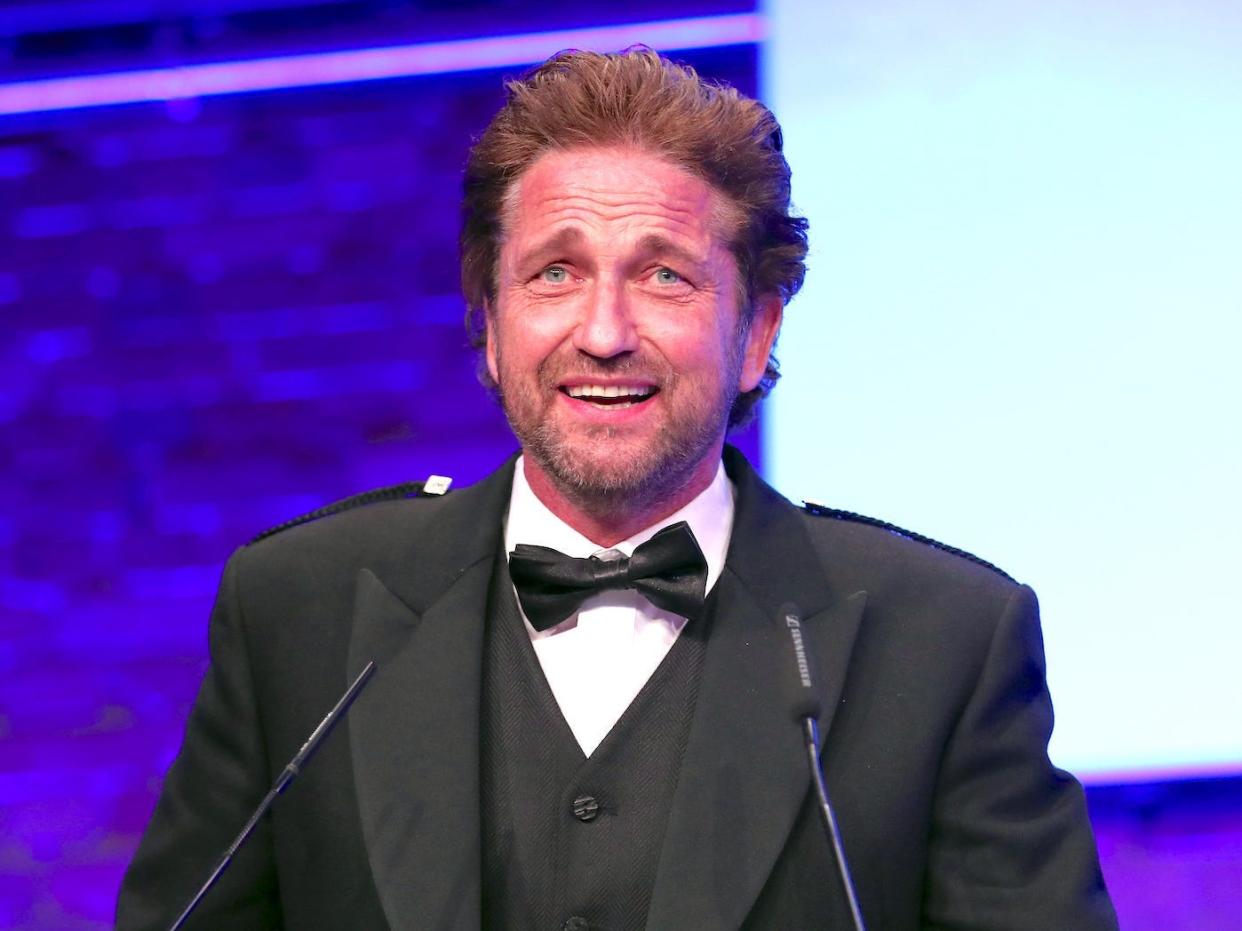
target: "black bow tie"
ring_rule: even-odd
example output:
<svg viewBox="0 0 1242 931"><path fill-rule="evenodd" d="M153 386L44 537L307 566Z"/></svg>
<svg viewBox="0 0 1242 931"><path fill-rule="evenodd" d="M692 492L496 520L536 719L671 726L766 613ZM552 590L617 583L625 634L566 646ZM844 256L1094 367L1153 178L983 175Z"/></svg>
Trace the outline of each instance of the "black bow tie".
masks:
<svg viewBox="0 0 1242 931"><path fill-rule="evenodd" d="M610 559L569 557L549 547L518 544L509 556L509 570L523 610L533 627L541 631L554 626L572 615L588 597L603 590L635 588L657 607L692 619L699 613L705 600L707 563L688 524L683 521L660 530L651 539L635 548L633 556Z"/></svg>

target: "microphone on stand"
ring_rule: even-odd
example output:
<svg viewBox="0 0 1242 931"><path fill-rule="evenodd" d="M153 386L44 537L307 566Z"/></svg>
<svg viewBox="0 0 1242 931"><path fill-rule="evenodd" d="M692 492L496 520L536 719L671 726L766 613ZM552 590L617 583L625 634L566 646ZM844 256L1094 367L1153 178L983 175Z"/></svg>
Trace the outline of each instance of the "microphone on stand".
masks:
<svg viewBox="0 0 1242 931"><path fill-rule="evenodd" d="M207 879L170 927L168 931L179 931L206 894L215 884L278 796L285 791L307 763L327 735L349 709L375 670L375 663L369 660L366 665L334 706L314 730L297 753L284 769L249 819L238 836L226 850Z"/></svg>
<svg viewBox="0 0 1242 931"><path fill-rule="evenodd" d="M819 697L814 688L800 613L794 604L786 604L781 609L781 619L791 639L799 682L792 708L794 720L801 725L812 781L816 789L819 815L833 852L838 874L850 911L855 931L865 931L865 926L847 861L835 815L831 805L820 761L820 748L818 718L822 710Z"/></svg>

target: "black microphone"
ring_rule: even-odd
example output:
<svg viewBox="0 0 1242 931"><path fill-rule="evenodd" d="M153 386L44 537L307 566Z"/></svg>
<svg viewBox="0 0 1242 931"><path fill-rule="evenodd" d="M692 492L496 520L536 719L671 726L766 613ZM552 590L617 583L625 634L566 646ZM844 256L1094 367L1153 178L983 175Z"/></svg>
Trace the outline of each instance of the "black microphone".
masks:
<svg viewBox="0 0 1242 931"><path fill-rule="evenodd" d="M374 662L370 660L335 705L314 730L277 779L236 838L224 853L208 878L170 927L169 931L178 931L184 924L209 890L213 887L279 794L283 793L304 767L327 735L348 710L376 669Z"/></svg>
<svg viewBox="0 0 1242 931"><path fill-rule="evenodd" d="M850 911L855 931L865 931L865 926L846 858L839 830L820 763L820 749L818 719L821 712L821 703L813 683L800 613L795 605L787 603L780 609L781 620L790 636L794 654L799 683L791 708L794 718L802 727L808 763L817 794L819 814L833 852L838 874Z"/></svg>

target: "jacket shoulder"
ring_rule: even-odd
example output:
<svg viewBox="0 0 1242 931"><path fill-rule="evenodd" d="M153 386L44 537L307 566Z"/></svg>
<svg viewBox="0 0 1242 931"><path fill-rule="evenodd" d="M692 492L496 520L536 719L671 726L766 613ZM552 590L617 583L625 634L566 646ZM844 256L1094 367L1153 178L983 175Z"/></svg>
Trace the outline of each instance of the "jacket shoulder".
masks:
<svg viewBox="0 0 1242 931"><path fill-rule="evenodd" d="M1017 583L1015 578L996 565L963 549L942 542L883 520L854 512L830 507L819 502L807 500L803 502L802 510L808 515L850 526L867 529L861 532L887 535L969 563L987 570L1008 582Z"/></svg>
<svg viewBox="0 0 1242 931"><path fill-rule="evenodd" d="M444 476L432 475L424 481L407 482L368 491L344 498L280 523L254 536L245 546L250 546L299 526L349 511L383 502L407 499L443 497L448 492L453 480Z"/></svg>

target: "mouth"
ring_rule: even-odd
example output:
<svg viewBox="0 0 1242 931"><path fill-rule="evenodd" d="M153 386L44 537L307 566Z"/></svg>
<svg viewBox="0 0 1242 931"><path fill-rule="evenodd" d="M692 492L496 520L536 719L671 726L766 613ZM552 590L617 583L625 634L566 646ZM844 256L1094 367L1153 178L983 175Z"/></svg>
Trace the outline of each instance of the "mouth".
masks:
<svg viewBox="0 0 1242 931"><path fill-rule="evenodd" d="M559 390L570 398L601 408L618 409L633 407L647 402L657 394L659 389L652 385L621 385L577 384L560 386Z"/></svg>

